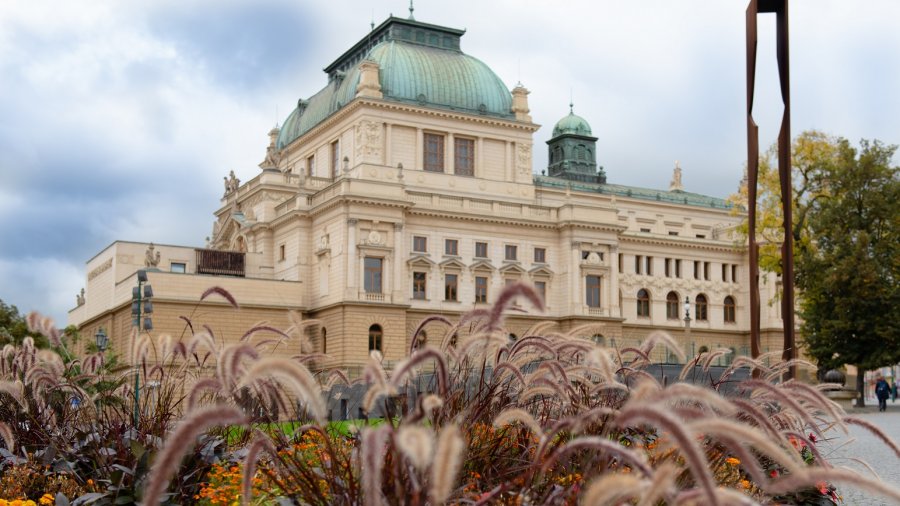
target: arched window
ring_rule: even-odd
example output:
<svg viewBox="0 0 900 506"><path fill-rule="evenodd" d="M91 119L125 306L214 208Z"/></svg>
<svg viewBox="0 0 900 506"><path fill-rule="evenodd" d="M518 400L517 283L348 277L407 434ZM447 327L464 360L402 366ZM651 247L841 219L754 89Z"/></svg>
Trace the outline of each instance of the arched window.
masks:
<svg viewBox="0 0 900 506"><path fill-rule="evenodd" d="M323 354L327 354L327 331L325 327L322 327L321 332L322 352Z"/></svg>
<svg viewBox="0 0 900 506"><path fill-rule="evenodd" d="M679 301L680 297L676 292L672 291L667 294L666 301L666 311L667 319L679 320Z"/></svg>
<svg viewBox="0 0 900 506"><path fill-rule="evenodd" d="M379 325L375 324L369 327L369 343L368 348L370 352L376 350L382 353L382 340L383 334L382 329Z"/></svg>
<svg viewBox="0 0 900 506"><path fill-rule="evenodd" d="M418 334L417 339L417 341L414 347L416 349L420 349L424 347L427 343L427 333L425 330L421 330Z"/></svg>
<svg viewBox="0 0 900 506"><path fill-rule="evenodd" d="M731 296L726 296L724 300L724 323L735 323L736 319L736 308L735 299Z"/></svg>
<svg viewBox="0 0 900 506"><path fill-rule="evenodd" d="M509 333L508 336L509 341L514 343L515 342L519 339L515 333Z"/></svg>
<svg viewBox="0 0 900 506"><path fill-rule="evenodd" d="M586 157L586 149L584 145L578 145L576 149L576 159L579 160L584 160Z"/></svg>
<svg viewBox="0 0 900 506"><path fill-rule="evenodd" d="M605 337L601 334L594 334L591 339L598 345L602 346L606 346L606 341Z"/></svg>
<svg viewBox="0 0 900 506"><path fill-rule="evenodd" d="M649 292L645 289L640 289L637 294L637 317L650 317L650 296Z"/></svg>
<svg viewBox="0 0 900 506"><path fill-rule="evenodd" d="M695 307L695 319L698 321L708 321L708 303L707 298L704 294L700 294L696 296Z"/></svg>

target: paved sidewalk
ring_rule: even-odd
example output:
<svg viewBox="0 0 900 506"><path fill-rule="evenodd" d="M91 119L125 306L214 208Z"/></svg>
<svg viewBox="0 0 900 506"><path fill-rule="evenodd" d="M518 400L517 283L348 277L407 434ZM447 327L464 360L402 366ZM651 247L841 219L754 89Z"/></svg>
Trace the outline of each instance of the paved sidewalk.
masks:
<svg viewBox="0 0 900 506"><path fill-rule="evenodd" d="M879 439L863 427L851 425L849 437L838 431L837 439L831 440L834 450L829 452L828 445L822 445L820 449L834 466L851 468L865 476L872 476L872 472L856 459L865 461L880 478L892 486L900 488L900 458ZM896 442L900 443L900 402L892 403L889 399L886 412L878 412L877 400L867 401L865 408L855 408L843 405L849 416L857 417L876 425ZM874 496L869 492L838 483L838 492L843 495L845 505L875 506L900 504L892 502L885 498Z"/></svg>

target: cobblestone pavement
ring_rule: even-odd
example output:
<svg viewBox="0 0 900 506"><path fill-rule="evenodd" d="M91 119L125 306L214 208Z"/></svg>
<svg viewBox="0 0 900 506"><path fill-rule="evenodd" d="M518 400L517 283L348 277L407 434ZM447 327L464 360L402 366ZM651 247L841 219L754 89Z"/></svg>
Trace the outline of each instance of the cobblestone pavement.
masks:
<svg viewBox="0 0 900 506"><path fill-rule="evenodd" d="M863 465L851 459L856 458L865 461L879 475L881 479L895 487L900 489L900 459L885 445L867 430L855 425L851 425L849 438L832 441L836 447L854 437L856 441L850 442L828 454L827 446L821 447L833 465L846 467L871 477L871 472ZM867 401L868 407L862 409L848 408L848 415L860 418L876 425L896 442L900 443L900 401L894 403L888 402L888 410L883 413L877 411L877 400ZM842 494L845 505L875 506L900 504L880 496L876 496L869 492L837 483L838 492Z"/></svg>

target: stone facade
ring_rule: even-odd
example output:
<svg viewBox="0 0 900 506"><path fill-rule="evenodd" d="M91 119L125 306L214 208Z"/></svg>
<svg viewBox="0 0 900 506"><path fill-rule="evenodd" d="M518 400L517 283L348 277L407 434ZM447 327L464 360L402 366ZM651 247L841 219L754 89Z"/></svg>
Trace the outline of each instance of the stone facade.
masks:
<svg viewBox="0 0 900 506"><path fill-rule="evenodd" d="M749 353L748 257L745 246L736 243L735 228L742 218L722 200L684 192L645 189L606 184L606 178L566 178L565 171L536 177L532 166L533 134L539 127L528 114L528 92L520 85L510 93L509 115L493 115L391 99L378 63L364 58L360 64L356 97L276 150L277 132L271 132L263 170L250 180L226 192L217 211L208 249L242 255L243 270L238 277L203 275L197 249L155 244L159 271L150 273L157 308L154 320L158 331L183 336L184 326L178 315L193 315L210 322L216 334L234 340L260 319L286 328L288 309L321 321L313 346L331 356L326 365L357 368L368 359L372 328L381 331L380 348L389 365L408 354L410 334L423 317L437 313L453 319L471 309L490 305L508 282L525 282L542 288L548 309L541 315L526 304L508 316L509 332L520 336L537 321L553 320L562 332L587 323L603 324L596 336L625 347L637 344L653 330L667 330L682 343L687 353L727 346L739 354ZM137 269L144 267L145 244L116 242L88 262L86 300L70 312L70 321L89 334L100 325L110 329L117 347L130 328L129 303ZM763 351L780 347L780 319L776 308L762 305ZM213 284L230 290L242 306L237 312L217 299L199 303L200 293ZM684 298L691 301L691 329L685 331ZM775 295L775 282L763 283L763 302ZM428 341L443 338L443 328L429 328ZM297 116L314 107L312 100L298 102ZM705 319L697 319L698 297L705 297ZM667 299L672 293L677 301L674 311ZM608 177L614 181L617 169L607 168ZM591 162L603 158L591 151Z"/></svg>

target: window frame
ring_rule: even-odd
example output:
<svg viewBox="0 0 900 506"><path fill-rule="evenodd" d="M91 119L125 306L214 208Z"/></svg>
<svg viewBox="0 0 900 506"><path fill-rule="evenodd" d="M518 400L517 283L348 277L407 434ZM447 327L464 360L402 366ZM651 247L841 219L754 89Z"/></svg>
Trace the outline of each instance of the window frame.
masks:
<svg viewBox="0 0 900 506"><path fill-rule="evenodd" d="M666 303L666 310L667 320L680 320L680 296L676 291L671 291L667 294ZM674 299L671 297L674 296Z"/></svg>
<svg viewBox="0 0 900 506"><path fill-rule="evenodd" d="M517 254L517 249L518 251L517 245L506 244L504 248L504 261L518 261Z"/></svg>
<svg viewBox="0 0 900 506"><path fill-rule="evenodd" d="M732 324L736 323L736 301L734 297L729 295L724 298L723 303L723 322L727 324Z"/></svg>
<svg viewBox="0 0 900 506"><path fill-rule="evenodd" d="M454 174L469 177L474 177L475 173L475 140L470 138L462 137L454 137ZM461 154L460 149L462 145L467 145L467 153Z"/></svg>
<svg viewBox="0 0 900 506"><path fill-rule="evenodd" d="M363 261L364 265L364 291L367 293L383 293L384 279L383 273L384 259L380 257L370 256L365 256ZM369 262L370 260L378 262L378 268L370 267Z"/></svg>
<svg viewBox="0 0 900 506"><path fill-rule="evenodd" d="M602 287L601 276L597 275L587 275L585 278L585 305L592 308L601 308L601 291ZM597 281L594 283L590 282L593 280Z"/></svg>
<svg viewBox="0 0 900 506"><path fill-rule="evenodd" d="M183 274L187 272L187 262L170 262L170 272L175 273L179 273ZM177 268L174 266L180 266Z"/></svg>
<svg viewBox="0 0 900 506"><path fill-rule="evenodd" d="M489 247L487 242L477 241L475 243L475 251L474 258L489 258ZM479 250L483 245L483 255L479 254Z"/></svg>
<svg viewBox="0 0 900 506"><path fill-rule="evenodd" d="M444 276L444 301L453 302L459 302L459 297L458 289L459 287L459 275L456 273L446 273Z"/></svg>
<svg viewBox="0 0 900 506"><path fill-rule="evenodd" d="M427 272L417 271L413 271L413 300L427 300Z"/></svg>
<svg viewBox="0 0 900 506"><path fill-rule="evenodd" d="M446 137L444 134L429 132L423 133L423 145L422 149L423 157L423 170L428 172L441 173L445 173L445 151Z"/></svg>
<svg viewBox="0 0 900 506"><path fill-rule="evenodd" d="M475 276L475 303L488 303L489 283L489 278L486 276Z"/></svg>
<svg viewBox="0 0 900 506"><path fill-rule="evenodd" d="M445 245L444 254L450 256L459 256L459 239L445 239Z"/></svg>
<svg viewBox="0 0 900 506"><path fill-rule="evenodd" d="M650 318L650 294L648 290L642 288L637 292L636 303L637 316L643 318Z"/></svg>
<svg viewBox="0 0 900 506"><path fill-rule="evenodd" d="M383 330L381 326L377 324L374 324L369 327L368 335L369 341L369 345L368 349L370 353L376 350L383 354Z"/></svg>
<svg viewBox="0 0 900 506"><path fill-rule="evenodd" d="M546 248L540 247L534 247L534 263L546 263Z"/></svg>
<svg viewBox="0 0 900 506"><path fill-rule="evenodd" d="M413 236L412 251L416 253L427 253L427 245L428 241L426 236ZM422 247L423 248L419 249L420 242Z"/></svg>
<svg viewBox="0 0 900 506"><path fill-rule="evenodd" d="M339 138L330 144L332 167L332 178L337 179L340 175L340 140Z"/></svg>
<svg viewBox="0 0 900 506"><path fill-rule="evenodd" d="M707 296L701 293L695 297L695 321L708 321L708 316L709 300Z"/></svg>

